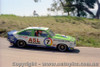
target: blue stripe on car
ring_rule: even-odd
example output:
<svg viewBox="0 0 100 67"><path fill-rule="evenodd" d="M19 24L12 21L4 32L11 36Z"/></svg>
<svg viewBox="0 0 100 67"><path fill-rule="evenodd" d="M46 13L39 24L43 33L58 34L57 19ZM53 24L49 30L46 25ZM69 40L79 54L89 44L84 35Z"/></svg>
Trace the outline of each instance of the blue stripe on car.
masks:
<svg viewBox="0 0 100 67"><path fill-rule="evenodd" d="M10 42L11 43L16 43L17 39L13 34L13 33L17 31L15 30L8 32L8 39Z"/></svg>

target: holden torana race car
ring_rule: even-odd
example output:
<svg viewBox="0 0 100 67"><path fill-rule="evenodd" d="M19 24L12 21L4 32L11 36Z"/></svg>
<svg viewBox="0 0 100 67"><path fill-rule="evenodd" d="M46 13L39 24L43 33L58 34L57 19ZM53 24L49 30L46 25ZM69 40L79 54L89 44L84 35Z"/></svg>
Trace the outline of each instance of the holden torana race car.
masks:
<svg viewBox="0 0 100 67"><path fill-rule="evenodd" d="M71 37L72 36L67 36L59 34L54 34L49 28L41 27L29 27L27 28L26 28L20 31L13 30L13 31L8 32L8 39L12 46L23 47L27 46L28 45L42 46L45 47L52 47L56 48L60 51L73 50L76 45L76 41L75 38Z"/></svg>

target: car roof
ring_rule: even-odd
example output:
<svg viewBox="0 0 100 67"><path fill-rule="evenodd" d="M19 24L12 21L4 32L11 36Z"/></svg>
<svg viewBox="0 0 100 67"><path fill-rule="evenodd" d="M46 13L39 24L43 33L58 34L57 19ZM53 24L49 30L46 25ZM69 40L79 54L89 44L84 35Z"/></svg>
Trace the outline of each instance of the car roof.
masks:
<svg viewBox="0 0 100 67"><path fill-rule="evenodd" d="M42 30L48 30L50 28L44 27L28 27L25 29L31 29Z"/></svg>

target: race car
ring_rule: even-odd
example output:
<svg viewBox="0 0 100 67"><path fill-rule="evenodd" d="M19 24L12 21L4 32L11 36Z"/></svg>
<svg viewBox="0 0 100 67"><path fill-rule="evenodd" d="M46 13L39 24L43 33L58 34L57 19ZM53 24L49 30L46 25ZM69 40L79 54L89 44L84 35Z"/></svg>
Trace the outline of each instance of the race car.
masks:
<svg viewBox="0 0 100 67"><path fill-rule="evenodd" d="M7 33L8 35L8 39L11 44L11 46L16 46L21 48L29 45L32 45L46 47L53 47L59 50L60 51L65 52L63 51L69 50L73 50L76 45L76 39L74 37L62 35L60 34L54 34L49 28L43 27L30 27L26 28L22 30L18 31L14 30Z"/></svg>

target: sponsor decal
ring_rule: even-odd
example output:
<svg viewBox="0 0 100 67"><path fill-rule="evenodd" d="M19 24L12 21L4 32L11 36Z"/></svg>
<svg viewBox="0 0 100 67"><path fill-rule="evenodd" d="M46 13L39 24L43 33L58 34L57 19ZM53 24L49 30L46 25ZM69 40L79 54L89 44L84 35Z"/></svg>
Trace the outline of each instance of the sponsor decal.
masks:
<svg viewBox="0 0 100 67"><path fill-rule="evenodd" d="M53 44L54 47L56 47L56 44Z"/></svg>
<svg viewBox="0 0 100 67"><path fill-rule="evenodd" d="M28 43L39 44L40 44L40 43L39 39L35 38L29 38Z"/></svg>
<svg viewBox="0 0 100 67"><path fill-rule="evenodd" d="M50 38L45 38L44 40L44 44L47 46L51 46L53 43L52 39Z"/></svg>
<svg viewBox="0 0 100 67"><path fill-rule="evenodd" d="M67 38L69 38L67 36L63 35L62 36L62 37Z"/></svg>
<svg viewBox="0 0 100 67"><path fill-rule="evenodd" d="M29 37L25 36L21 36L19 37L27 39Z"/></svg>

